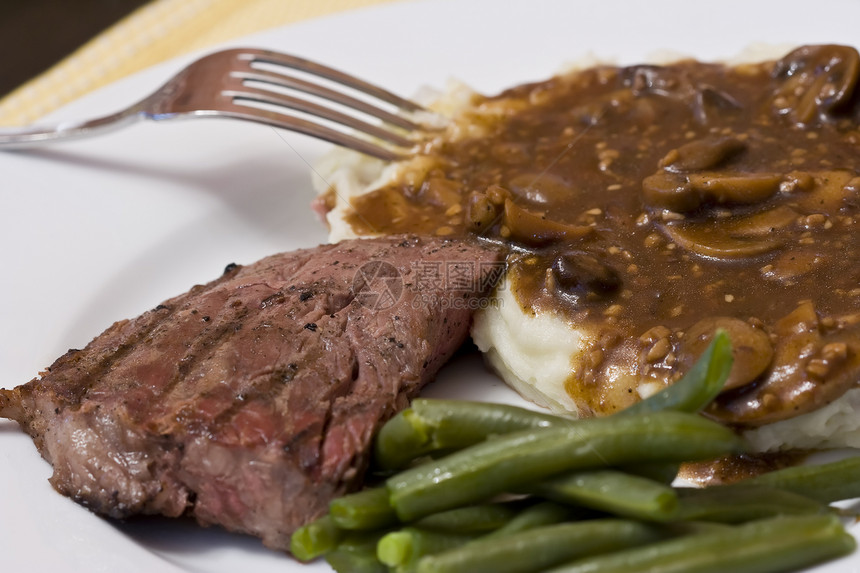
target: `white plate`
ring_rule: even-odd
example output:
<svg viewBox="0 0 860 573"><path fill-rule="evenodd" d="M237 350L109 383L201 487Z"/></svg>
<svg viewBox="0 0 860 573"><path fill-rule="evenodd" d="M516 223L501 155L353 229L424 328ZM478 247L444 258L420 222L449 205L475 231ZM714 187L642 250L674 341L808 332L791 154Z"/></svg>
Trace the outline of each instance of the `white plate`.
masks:
<svg viewBox="0 0 860 573"><path fill-rule="evenodd" d="M0 242L2 249L0 360L3 387L25 383L69 347L81 347L113 321L135 315L166 298L217 276L228 262L250 263L266 254L324 242L326 233L306 207L312 198L308 167L327 147L303 137L253 125L213 120L133 127L114 134L31 153L0 153ZM730 57L751 44L856 43L860 4L852 0L753 2L742 0L696 3L687 0L611 1L534 1L453 0L392 4L287 27L232 43L292 52L343 68L408 96L423 85L443 86L449 77L460 78L485 93L549 75L567 62L589 54L633 64L664 48L706 59ZM327 571L325 564L302 568L283 555L263 549L257 540L161 519L136 520L123 524L101 519L53 491L47 481L51 471L16 425L0 420L0 562L4 571L52 572L136 571L274 572ZM153 89L190 58L149 70L77 101L47 119L74 119L114 111ZM515 401L515 397L471 358L449 366L428 393ZM860 554L828 565L815 571L855 571L860 569Z"/></svg>

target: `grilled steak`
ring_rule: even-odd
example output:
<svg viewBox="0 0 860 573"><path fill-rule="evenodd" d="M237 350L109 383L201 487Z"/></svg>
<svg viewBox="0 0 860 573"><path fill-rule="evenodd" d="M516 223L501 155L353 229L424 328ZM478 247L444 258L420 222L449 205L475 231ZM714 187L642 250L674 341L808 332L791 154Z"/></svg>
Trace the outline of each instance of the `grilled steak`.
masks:
<svg viewBox="0 0 860 573"><path fill-rule="evenodd" d="M161 304L136 319L117 322L81 350L70 350L37 378L12 390L0 390L0 415L19 422L54 469L51 482L57 490L97 512L119 518L136 514L193 515L202 525L219 524L228 529L260 536L267 546L286 550L292 530L324 512L330 499L358 485L368 461L368 451L374 431L413 397L467 337L473 304L487 287L502 253L474 242L400 236L351 241L272 256L248 266L229 265L220 278Z"/></svg>

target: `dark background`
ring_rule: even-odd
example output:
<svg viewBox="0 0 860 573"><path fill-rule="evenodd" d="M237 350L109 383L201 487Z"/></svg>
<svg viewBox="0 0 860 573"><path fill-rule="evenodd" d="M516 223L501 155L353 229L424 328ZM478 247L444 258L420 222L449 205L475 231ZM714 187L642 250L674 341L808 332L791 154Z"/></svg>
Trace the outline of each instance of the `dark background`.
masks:
<svg viewBox="0 0 860 573"><path fill-rule="evenodd" d="M4 96L15 88L46 70L115 22L149 1L147 0L0 0L0 97Z"/></svg>

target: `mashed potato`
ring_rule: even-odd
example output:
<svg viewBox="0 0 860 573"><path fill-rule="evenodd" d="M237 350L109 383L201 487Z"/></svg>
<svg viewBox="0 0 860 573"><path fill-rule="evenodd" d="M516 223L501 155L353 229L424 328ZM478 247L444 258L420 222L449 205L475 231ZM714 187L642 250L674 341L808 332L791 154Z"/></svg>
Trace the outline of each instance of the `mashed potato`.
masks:
<svg viewBox="0 0 860 573"><path fill-rule="evenodd" d="M570 375L571 361L588 347L593 333L569 323L560 316L542 313L533 315L526 314L514 296L509 284L504 282L497 287L496 297L499 302L491 309L484 309L476 313L472 330L472 337L479 350L483 353L488 364L514 389L526 399L553 411L578 414L579 410L577 404L565 390L565 384Z"/></svg>

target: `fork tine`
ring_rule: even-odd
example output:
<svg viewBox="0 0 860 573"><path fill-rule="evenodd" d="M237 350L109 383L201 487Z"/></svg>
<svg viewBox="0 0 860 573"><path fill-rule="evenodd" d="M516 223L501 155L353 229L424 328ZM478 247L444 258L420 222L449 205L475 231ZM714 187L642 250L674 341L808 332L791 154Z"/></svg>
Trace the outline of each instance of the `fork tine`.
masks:
<svg viewBox="0 0 860 573"><path fill-rule="evenodd" d="M402 128L411 131L423 128L402 116L396 115L376 106L343 93L297 78L264 70L255 70L251 72L238 71L233 73L234 77L247 81L259 82L297 90L341 104L381 120L385 122Z"/></svg>
<svg viewBox="0 0 860 573"><path fill-rule="evenodd" d="M219 115L227 116L237 119L259 123L300 133L344 147L387 161L395 161L405 159L409 155L385 148L368 140L352 136L344 132L294 116L285 115L264 109L235 105L231 110L222 110Z"/></svg>
<svg viewBox="0 0 860 573"><path fill-rule="evenodd" d="M243 49L239 55L240 59L273 64L305 72L334 81L392 104L402 109L413 112L426 111L423 107L409 100L400 97L382 88L330 67L299 57L266 50L254 49Z"/></svg>
<svg viewBox="0 0 860 573"><path fill-rule="evenodd" d="M405 148L413 147L413 142L388 129L365 122L355 117L318 104L291 96L272 92L245 85L241 90L230 89L222 91L223 95L232 98L234 102L238 100L246 100L275 105L302 112L351 128L355 130Z"/></svg>

